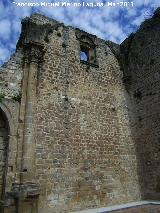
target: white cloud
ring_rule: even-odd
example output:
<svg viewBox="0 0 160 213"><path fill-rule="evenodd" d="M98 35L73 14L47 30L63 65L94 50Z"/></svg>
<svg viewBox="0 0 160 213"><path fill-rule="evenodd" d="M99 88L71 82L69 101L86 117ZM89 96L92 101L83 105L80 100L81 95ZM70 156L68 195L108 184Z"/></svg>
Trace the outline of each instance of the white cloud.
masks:
<svg viewBox="0 0 160 213"><path fill-rule="evenodd" d="M10 52L7 48L3 47L0 46L0 59L1 61L5 61L5 60L9 59L10 53Z"/></svg>
<svg viewBox="0 0 160 213"><path fill-rule="evenodd" d="M30 15L32 11L32 8L30 7L19 7L12 5L11 4L10 11L11 12L9 12L11 16L13 16L17 18L21 18L20 19Z"/></svg>
<svg viewBox="0 0 160 213"><path fill-rule="evenodd" d="M4 16L5 11L4 7L3 2L0 2L0 17Z"/></svg>
<svg viewBox="0 0 160 213"><path fill-rule="evenodd" d="M11 28L11 23L9 19L2 19L0 22L0 38L6 40L8 40L10 38Z"/></svg>
<svg viewBox="0 0 160 213"><path fill-rule="evenodd" d="M55 18L59 21L61 21L65 20L65 12L63 7L53 8L44 7L40 7L39 10L41 12L46 15L51 16L49 17Z"/></svg>
<svg viewBox="0 0 160 213"><path fill-rule="evenodd" d="M133 8L128 8L127 11L127 15L128 17L132 17L136 16L138 11L137 10L134 6Z"/></svg>
<svg viewBox="0 0 160 213"><path fill-rule="evenodd" d="M118 37L122 36L123 37L124 36L124 32L123 31L117 22L107 22L104 26L104 31L105 29L104 33L105 31L108 35L112 36L113 34L114 37Z"/></svg>
<svg viewBox="0 0 160 213"><path fill-rule="evenodd" d="M145 18L144 14L141 14L141 15L134 20L133 19L132 25L134 25L138 26L143 22Z"/></svg>
<svg viewBox="0 0 160 213"><path fill-rule="evenodd" d="M13 19L15 20L12 20L12 28L13 32L18 33L20 32L21 28L21 21L17 19Z"/></svg>

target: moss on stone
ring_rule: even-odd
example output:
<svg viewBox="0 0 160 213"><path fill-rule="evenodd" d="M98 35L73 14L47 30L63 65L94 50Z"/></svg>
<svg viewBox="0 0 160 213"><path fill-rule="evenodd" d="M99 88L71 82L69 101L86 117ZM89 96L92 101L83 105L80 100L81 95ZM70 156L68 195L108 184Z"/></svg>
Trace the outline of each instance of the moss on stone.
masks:
<svg viewBox="0 0 160 213"><path fill-rule="evenodd" d="M2 92L0 95L0 102L2 102L2 101L5 97L5 96Z"/></svg>
<svg viewBox="0 0 160 213"><path fill-rule="evenodd" d="M21 102L21 93L19 94L17 94L11 98L15 101L20 102Z"/></svg>

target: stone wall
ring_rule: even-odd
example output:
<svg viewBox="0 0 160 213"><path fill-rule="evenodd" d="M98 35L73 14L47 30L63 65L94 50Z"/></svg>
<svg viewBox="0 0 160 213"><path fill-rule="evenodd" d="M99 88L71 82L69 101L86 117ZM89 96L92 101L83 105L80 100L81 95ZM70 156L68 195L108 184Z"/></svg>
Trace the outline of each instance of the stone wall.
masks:
<svg viewBox="0 0 160 213"><path fill-rule="evenodd" d="M28 213L32 212L39 213L67 212L135 201L145 198L154 198L159 190L159 174L158 170L159 154L159 103L159 62L158 51L159 39L157 31L159 27L159 16L157 12L152 19L145 22L136 34L132 34L120 47L112 42L103 40L76 28L65 26L61 23L38 14L34 14L29 18L25 18L22 22L22 31L17 46L16 52L6 64L0 70L0 108L6 116L10 129L11 138L9 160L12 164L7 176L6 192L13 198L11 204L19 199L19 203L11 208L19 208L19 212ZM5 211L9 213L13 211L9 207Z"/></svg>
<svg viewBox="0 0 160 213"><path fill-rule="evenodd" d="M20 48L17 52L12 55L8 62L7 62L1 67L0 68L0 96L5 96L5 98L10 99L15 98L20 94L21 90L21 83L23 71L22 68L22 58L23 56L22 51Z"/></svg>
<svg viewBox="0 0 160 213"><path fill-rule="evenodd" d="M160 27L160 12L158 8L154 15L151 19L147 20L141 25L139 30L134 34L133 34L121 44L121 50L123 54L123 61L125 58L124 68L125 66L125 82L127 91L128 91L132 101L132 107L130 107L130 112L132 131L132 135L134 142L135 140L138 165L139 182L141 187L143 198L152 199L158 199L159 197L160 187L159 183L160 177L159 160L160 162L160 139L159 135L160 127L159 123L160 119L160 109L159 105L160 89L160 69L159 71L160 63L160 35L159 31Z"/></svg>
<svg viewBox="0 0 160 213"><path fill-rule="evenodd" d="M122 81L122 76L117 59L104 41L92 35L71 27L61 26L49 34L45 48L44 61L39 71L37 87L37 100L35 116L36 144L36 179L40 185L41 189L39 208L39 212L68 212L72 210L103 206L128 202L140 199L140 195L138 183L135 150L129 126L127 103L127 96ZM75 36L78 34L89 37L96 43L96 65L80 61L80 40Z"/></svg>
<svg viewBox="0 0 160 213"><path fill-rule="evenodd" d="M7 203L6 199L6 195L11 189L13 182L19 182L19 174L17 156L18 152L18 142L17 140L18 136L18 132L19 120L18 122L19 114L19 108L21 97L21 93L22 67L22 53L20 49L12 55L8 62L4 63L0 70L0 122L1 126L0 137L1 156L0 173L0 184L2 184L0 188L0 194L1 200L0 211L2 212L4 211L3 204L7 206L7 210L13 212L13 208L8 206L12 205L14 203Z"/></svg>

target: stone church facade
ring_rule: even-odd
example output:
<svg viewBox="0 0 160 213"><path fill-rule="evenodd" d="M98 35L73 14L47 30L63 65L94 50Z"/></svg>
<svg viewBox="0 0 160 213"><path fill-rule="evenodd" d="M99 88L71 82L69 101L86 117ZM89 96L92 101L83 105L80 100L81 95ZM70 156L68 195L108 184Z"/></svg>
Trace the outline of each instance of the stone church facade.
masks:
<svg viewBox="0 0 160 213"><path fill-rule="evenodd" d="M0 209L2 213L49 213L74 212L82 210L133 202L143 200L160 199L160 82L160 12L158 8L151 19L145 21L136 33L132 34L120 45L102 39L76 28L68 26L38 14L34 14L22 20L22 30L15 52L11 57L0 69L0 194L1 198Z"/></svg>

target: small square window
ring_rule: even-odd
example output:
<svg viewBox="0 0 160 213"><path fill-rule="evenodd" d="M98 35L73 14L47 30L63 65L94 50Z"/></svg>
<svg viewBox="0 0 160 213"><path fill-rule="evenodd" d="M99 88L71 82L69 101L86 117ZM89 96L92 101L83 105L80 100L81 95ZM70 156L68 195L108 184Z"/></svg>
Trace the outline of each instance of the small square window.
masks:
<svg viewBox="0 0 160 213"><path fill-rule="evenodd" d="M87 61L88 61L88 53L83 51L80 51L80 60Z"/></svg>
<svg viewBox="0 0 160 213"><path fill-rule="evenodd" d="M76 34L77 38L79 41L80 48L79 55L80 62L83 64L86 64L90 66L98 67L96 56L96 51L95 36L91 36L91 35L83 31L81 31L77 30Z"/></svg>
<svg viewBox="0 0 160 213"><path fill-rule="evenodd" d="M89 50L84 46L80 46L80 60L84 61L88 61L89 59Z"/></svg>

